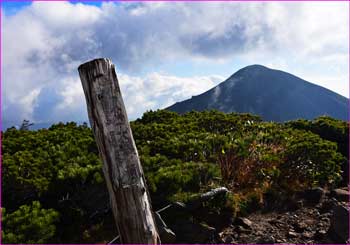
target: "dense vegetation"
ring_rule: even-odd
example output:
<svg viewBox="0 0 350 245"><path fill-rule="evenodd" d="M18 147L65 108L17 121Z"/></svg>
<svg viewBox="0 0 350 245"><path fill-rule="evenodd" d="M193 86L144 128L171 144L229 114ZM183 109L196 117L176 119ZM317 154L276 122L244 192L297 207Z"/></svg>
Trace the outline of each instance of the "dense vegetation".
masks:
<svg viewBox="0 0 350 245"><path fill-rule="evenodd" d="M183 115L167 111L146 112L141 119L131 122L134 137L139 152L155 210L172 201L187 201L201 193L218 186L227 186L232 192L226 198L221 208L231 211L233 215L246 212L263 204L265 193L289 193L318 186L332 187L340 184L348 176L343 173L348 161L348 146L349 123L328 117L321 117L312 121L302 120L293 121L282 124L261 121L259 117L247 114L225 114L217 111L203 112L190 112ZM101 163L91 130L87 125L65 124L59 123L48 128L36 131L9 129L2 134L3 226L2 237L4 243L42 243L107 242L116 235L109 208L108 197L101 169Z"/></svg>

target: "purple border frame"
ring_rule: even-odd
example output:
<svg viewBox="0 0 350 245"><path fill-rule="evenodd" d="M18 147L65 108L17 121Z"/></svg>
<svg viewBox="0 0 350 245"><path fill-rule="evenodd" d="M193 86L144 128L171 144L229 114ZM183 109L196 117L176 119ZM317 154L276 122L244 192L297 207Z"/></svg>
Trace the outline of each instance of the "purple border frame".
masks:
<svg viewBox="0 0 350 245"><path fill-rule="evenodd" d="M349 0L0 0L0 3L5 2L69 2L67 1L74 2L125 2L208 2L212 1L221 2L349 2Z"/></svg>
<svg viewBox="0 0 350 245"><path fill-rule="evenodd" d="M348 51L350 53L350 0L99 0L82 0L77 2L139 2L348 2L348 9L349 13L348 20L349 28ZM2 67L3 69L2 62L2 3L5 2L50 2L55 1L62 2L66 2L69 0L0 0L0 244L2 244L2 196L2 129L3 131L2 124ZM348 63L349 61L348 70L348 80L350 86L350 54L348 53ZM350 112L350 110L350 87L349 89L349 99L348 108ZM349 112L348 118L348 122L350 125L350 114ZM350 188L350 181L347 186ZM348 140L350 144L350 136ZM350 218L349 220L349 228L350 226ZM350 134L350 127L349 129L349 136ZM50 244L53 245L59 245L57 244ZM68 245L74 245L72 244L65 244ZM349 169L349 175L350 173L350 167ZM349 203L350 205L350 198ZM350 158L350 152L349 155ZM350 235L350 229L349 232Z"/></svg>
<svg viewBox="0 0 350 245"><path fill-rule="evenodd" d="M2 16L2 1L0 0L0 244L2 244L2 130L3 132L2 125L2 67L3 69L2 62Z"/></svg>
<svg viewBox="0 0 350 245"><path fill-rule="evenodd" d="M349 61L348 71L349 85L350 85L350 49L350 2L348 2L348 32L349 30L348 37L348 63ZM350 88L349 86L349 91L348 90L349 95L348 106L348 124L350 124ZM350 218L348 221L349 233L350 235ZM348 169L348 176L350 176L350 166ZM350 180L348 180L348 190L350 187ZM349 196L348 204L350 205L350 198ZM348 142L350 145L350 137L349 137ZM350 150L349 153L348 159L350 158ZM350 136L350 126L349 128L349 136ZM349 161L348 160L348 165L349 165Z"/></svg>

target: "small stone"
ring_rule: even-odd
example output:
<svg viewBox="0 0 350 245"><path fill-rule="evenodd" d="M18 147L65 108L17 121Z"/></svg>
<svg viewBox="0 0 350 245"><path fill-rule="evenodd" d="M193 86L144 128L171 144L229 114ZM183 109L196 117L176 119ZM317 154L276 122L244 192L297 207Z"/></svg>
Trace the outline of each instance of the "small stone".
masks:
<svg viewBox="0 0 350 245"><path fill-rule="evenodd" d="M294 227L297 232L301 232L305 230L308 226L306 223L300 222L298 224L297 222L294 226Z"/></svg>
<svg viewBox="0 0 350 245"><path fill-rule="evenodd" d="M242 226L238 226L237 229L239 233L249 233L250 231Z"/></svg>
<svg viewBox="0 0 350 245"><path fill-rule="evenodd" d="M327 233L327 231L323 230L318 230L315 235L316 240L317 239L321 239L325 237Z"/></svg>
<svg viewBox="0 0 350 245"><path fill-rule="evenodd" d="M223 237L222 241L225 243L232 243L230 244L235 243L237 243L233 240L235 239L230 235L226 235L228 236Z"/></svg>
<svg viewBox="0 0 350 245"><path fill-rule="evenodd" d="M290 231L289 230L288 235L289 237L294 238L298 236L298 234L296 232Z"/></svg>
<svg viewBox="0 0 350 245"><path fill-rule="evenodd" d="M252 224L253 224L251 220L250 222L250 220L246 218L241 218L241 217L237 219L237 224L242 226L248 229L251 229Z"/></svg>
<svg viewBox="0 0 350 245"><path fill-rule="evenodd" d="M305 232L301 235L304 237L309 239L313 237L314 236L313 233L309 232Z"/></svg>

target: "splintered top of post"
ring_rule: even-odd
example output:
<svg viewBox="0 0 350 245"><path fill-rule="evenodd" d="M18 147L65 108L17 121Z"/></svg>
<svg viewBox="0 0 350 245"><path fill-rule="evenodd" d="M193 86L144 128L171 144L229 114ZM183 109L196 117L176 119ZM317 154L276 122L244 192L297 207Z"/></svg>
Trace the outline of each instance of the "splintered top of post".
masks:
<svg viewBox="0 0 350 245"><path fill-rule="evenodd" d="M114 66L110 59L104 58L100 58L92 60L80 65L78 68L79 73L81 74L85 74L87 77L92 78L98 77L101 76L108 74L111 70L111 69L114 70Z"/></svg>
<svg viewBox="0 0 350 245"><path fill-rule="evenodd" d="M97 58L92 60L91 60L82 64L78 67L78 70L81 70L89 68L94 67L99 64L102 63L112 63L110 59L106 58Z"/></svg>

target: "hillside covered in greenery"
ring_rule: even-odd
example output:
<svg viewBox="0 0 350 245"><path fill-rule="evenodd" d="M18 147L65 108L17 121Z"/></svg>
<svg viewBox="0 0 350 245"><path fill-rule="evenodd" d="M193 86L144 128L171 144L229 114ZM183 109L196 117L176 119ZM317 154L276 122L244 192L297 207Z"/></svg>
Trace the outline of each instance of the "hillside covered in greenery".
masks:
<svg viewBox="0 0 350 245"><path fill-rule="evenodd" d="M327 188L347 184L348 176L349 123L328 117L320 117L313 120L300 120L283 123L264 122L259 117L248 114L227 114L216 111L189 112L182 115L164 110L146 112L141 119L131 122L133 134L147 181L152 200L153 209L157 210L174 201L189 202L199 194L220 186L226 186L230 191L219 203L208 203L208 208L214 210L218 215L222 212L229 212L233 217L259 209L263 206L267 195L280 198L289 194L319 186ZM3 218L2 243L102 243L109 242L117 235L112 216L97 149L91 130L86 124L79 126L72 122L53 125L49 128L36 131L9 129L2 133L2 214Z"/></svg>

